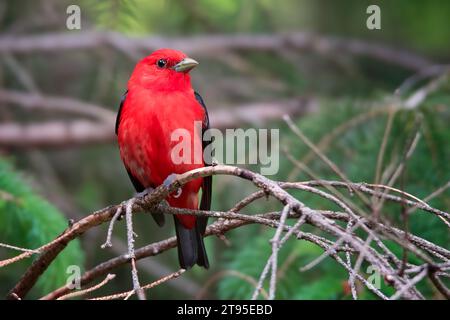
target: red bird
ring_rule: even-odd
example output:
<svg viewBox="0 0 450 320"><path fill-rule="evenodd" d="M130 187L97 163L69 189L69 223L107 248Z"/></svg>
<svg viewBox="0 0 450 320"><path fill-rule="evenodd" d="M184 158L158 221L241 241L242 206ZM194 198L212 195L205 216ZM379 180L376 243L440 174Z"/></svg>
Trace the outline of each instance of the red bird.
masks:
<svg viewBox="0 0 450 320"><path fill-rule="evenodd" d="M172 174L178 174L207 165L204 161L194 161L194 152L191 152L193 158L187 163L176 164L172 159L172 148L180 142L171 140L172 133L178 129L184 129L190 133L192 150L195 150L194 145L202 145L204 150L206 144L202 138L204 131L210 127L206 107L200 95L192 89L189 71L199 63L179 51L168 49L160 49L138 62L128 83L127 90L123 95L116 122L116 131L122 161L136 190L141 193L148 188L154 188L161 184ZM209 264L204 245L203 238L208 218L185 215L174 216L177 239L179 263L182 268L187 269L196 264L208 268ZM202 194L200 209L210 210L212 177L198 178L188 183L175 193L166 198L170 206L179 208L198 209L200 187ZM159 226L163 225L165 220L163 214L151 214ZM202 132L196 132L194 124L198 120L202 125Z"/></svg>

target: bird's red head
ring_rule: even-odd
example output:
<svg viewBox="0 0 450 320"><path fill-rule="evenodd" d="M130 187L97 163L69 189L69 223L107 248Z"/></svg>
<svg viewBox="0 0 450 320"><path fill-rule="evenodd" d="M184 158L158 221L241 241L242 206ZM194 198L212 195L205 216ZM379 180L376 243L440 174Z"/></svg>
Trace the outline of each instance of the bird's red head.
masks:
<svg viewBox="0 0 450 320"><path fill-rule="evenodd" d="M185 55L183 52L171 49L159 49L141 60L136 66L130 79L128 86L139 86L150 90L164 92L170 91L191 90L189 71L199 63Z"/></svg>

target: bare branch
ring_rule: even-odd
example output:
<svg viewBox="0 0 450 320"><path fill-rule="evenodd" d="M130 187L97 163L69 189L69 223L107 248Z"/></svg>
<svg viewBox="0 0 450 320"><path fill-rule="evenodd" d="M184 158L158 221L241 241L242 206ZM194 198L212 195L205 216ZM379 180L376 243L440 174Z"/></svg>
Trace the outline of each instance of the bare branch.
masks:
<svg viewBox="0 0 450 320"><path fill-rule="evenodd" d="M269 300L273 300L275 298L276 284L277 272L278 256L278 252L280 248L280 241L281 233L285 225L290 209L289 205L286 205L281 213L280 222L277 228L274 236L271 241L272 243L272 254L271 258L272 266L272 272L270 281Z"/></svg>
<svg viewBox="0 0 450 320"><path fill-rule="evenodd" d="M108 274L104 280L98 284L89 288L82 290L73 292L57 298L57 300L66 300L72 298L81 296L94 291L102 287L115 278L115 274Z"/></svg>
<svg viewBox="0 0 450 320"><path fill-rule="evenodd" d="M420 281L424 278L426 277L428 271L426 266L423 270L412 279L408 282L402 287L398 289L396 293L390 297L390 300L395 300L401 297L407 293L409 289L413 287Z"/></svg>
<svg viewBox="0 0 450 320"><path fill-rule="evenodd" d="M0 124L0 147L24 148L35 147L64 147L88 144L115 142L117 138L114 132L115 113L98 106L65 98L46 97L35 95L27 95L15 92L0 90L0 100L13 102L26 107L71 112L98 117L102 113L103 121L76 120L70 121L54 121L30 124L8 123ZM226 113L219 108L210 111L210 119L215 128L221 129L237 127L241 124L261 124L271 120L278 119L284 114L298 115L315 111L318 107L314 99L300 97L296 99L246 104L241 105L226 109Z"/></svg>
<svg viewBox="0 0 450 320"><path fill-rule="evenodd" d="M1 243L0 242L0 247L1 247L13 250L25 252L33 254L36 254L40 252L38 250L28 249L20 247L7 244Z"/></svg>
<svg viewBox="0 0 450 320"><path fill-rule="evenodd" d="M138 277L138 273L136 265L136 259L134 245L135 240L134 239L135 235L133 230L132 215L133 211L132 210L134 202L134 199L131 199L126 202L125 208L125 212L127 232L127 237L128 255L131 263L132 271L131 273L132 277L133 288L133 292L137 294L139 300L145 300L145 295L143 290L140 285Z"/></svg>
<svg viewBox="0 0 450 320"><path fill-rule="evenodd" d="M439 278L436 272L429 271L429 277L431 280L431 281L441 294L448 300L450 300L450 291Z"/></svg>
<svg viewBox="0 0 450 320"><path fill-rule="evenodd" d="M106 241L105 242L101 247L102 249L113 246L112 245L111 238L112 238L112 234L114 227L114 225L118 218L121 216L122 212L122 207L119 207L114 215L111 220L108 228Z"/></svg>
<svg viewBox="0 0 450 320"><path fill-rule="evenodd" d="M91 49L103 46L112 47L121 52L125 49L137 51L150 52L163 47L172 47L193 54L205 56L215 56L218 51L240 50L281 51L287 48L291 49L312 51L324 55L333 55L336 51L356 56L364 56L408 69L418 71L433 65L429 60L406 51L388 47L378 43L373 43L356 40L322 36L310 33L300 32L288 34L234 35L217 35L176 38L160 37L133 38L111 32L99 32L91 31L80 33L61 33L25 36L13 36L5 35L0 37L0 53L22 53L53 52L62 50Z"/></svg>
<svg viewBox="0 0 450 320"><path fill-rule="evenodd" d="M101 143L114 141L115 137L112 124L100 124L92 121L82 120L70 121L72 122L55 121L37 124L31 124L23 125L15 123L5 123L0 125L0 146L18 148L43 147L63 147L91 143Z"/></svg>
<svg viewBox="0 0 450 320"><path fill-rule="evenodd" d="M291 130L312 150L325 164L343 180L348 183L350 181L343 171L341 171L336 164L329 159L322 151L313 144L293 122L289 115L285 115L283 118L288 125ZM356 191L356 193L361 200L367 205L369 204L368 199L363 195L360 192ZM350 189L352 187L349 185Z"/></svg>
<svg viewBox="0 0 450 320"><path fill-rule="evenodd" d="M280 225L280 213L269 213L261 215L248 215L231 212L204 211L172 208L160 204L167 196L189 181L210 175L232 175L250 181L256 186L292 210L288 217L293 218L301 217L309 224L334 237L341 238L348 246L345 250L360 252L364 251L365 260L377 267L382 275L390 279L393 286L398 290L405 287L409 280L404 277L399 276L384 255L372 248L366 246L363 240L356 235L348 232L335 223L332 219L339 219L356 220L355 225L369 234L373 233L370 227L372 222L357 216L343 203L331 195L327 194L304 183L285 183L281 184L248 170L230 166L217 165L210 167L201 168L178 175L175 180L168 185L161 185L152 192L142 197L134 198L128 209L133 212L158 210L163 213L170 214L186 214L201 215L225 219L213 224L208 227L206 235L219 234L248 223L258 223L277 229ZM53 241L38 249L41 253L19 282L11 291L9 297L13 298L14 294L21 299L33 287L39 277L65 247L69 242L78 237L88 230L112 219L116 214L119 207L125 206L126 202L97 211L73 224L69 228ZM344 209L345 214L311 209L288 193L283 189L281 185L294 187L307 191L316 193L327 199L336 203ZM130 255L127 254L108 261L87 272L82 279L83 285L95 278L110 271L113 267L130 262ZM148 246L135 251L136 260L173 248L176 244L175 238L168 239ZM397 242L404 246L434 267L439 268L428 258L415 249L411 244L420 244L421 248L432 254L430 247L424 240L416 239L411 234L410 243ZM386 199L418 207L438 215L448 216L448 213L442 212L429 206L381 193ZM298 232L298 237L315 243L322 247L325 243L329 249L328 240L322 240L316 236ZM402 294L408 298L421 298L421 295L413 288ZM352 184L352 187L373 195L374 191L361 184ZM66 294L68 290L63 288L43 298L53 298ZM374 234L374 239L386 255L390 252ZM386 225L385 229L395 236L400 234ZM334 185L349 188L347 183L330 182ZM280 227L285 232L289 232L293 228L286 225ZM0 262L0 266L11 263L11 258ZM328 182L310 182L311 185L323 185ZM445 249L434 246L437 251L447 254ZM380 223L373 225L382 230ZM30 255L26 252L18 256Z"/></svg>
<svg viewBox="0 0 450 320"><path fill-rule="evenodd" d="M206 295L207 291L214 283L223 278L227 276L231 276L236 277L243 280L256 288L258 284L256 280L252 277L235 270L224 270L217 273L207 281L203 288L201 290L196 297L196 299L201 299ZM261 289L261 293L264 298L268 299L269 296L267 292L262 288Z"/></svg>
<svg viewBox="0 0 450 320"><path fill-rule="evenodd" d="M185 269L180 269L180 270L149 284L142 286L141 290L147 290L152 288L172 279L174 279L178 277L186 271ZM136 293L135 289L127 292L112 295L108 296L99 297L91 299L89 300L111 300L123 298L127 299L131 296Z"/></svg>
<svg viewBox="0 0 450 320"><path fill-rule="evenodd" d="M93 119L101 120L110 123L115 120L116 113L104 107L70 98L64 97L57 97L33 93L32 94L13 90L0 89L0 102L7 104L13 104L31 111L44 110L54 112L62 112L87 116Z"/></svg>

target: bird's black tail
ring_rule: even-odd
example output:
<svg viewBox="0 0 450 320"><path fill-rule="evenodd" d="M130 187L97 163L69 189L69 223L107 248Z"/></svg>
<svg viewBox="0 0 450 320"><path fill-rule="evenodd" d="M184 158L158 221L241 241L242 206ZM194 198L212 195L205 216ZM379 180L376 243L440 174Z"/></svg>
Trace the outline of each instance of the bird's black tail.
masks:
<svg viewBox="0 0 450 320"><path fill-rule="evenodd" d="M197 220L195 227L191 229L185 228L178 219L174 215L175 226L177 239L178 249L178 255L180 267L184 269L188 269L197 264L207 269L209 268L209 264L204 244L203 237L203 233L201 230L202 226L199 224L199 220Z"/></svg>

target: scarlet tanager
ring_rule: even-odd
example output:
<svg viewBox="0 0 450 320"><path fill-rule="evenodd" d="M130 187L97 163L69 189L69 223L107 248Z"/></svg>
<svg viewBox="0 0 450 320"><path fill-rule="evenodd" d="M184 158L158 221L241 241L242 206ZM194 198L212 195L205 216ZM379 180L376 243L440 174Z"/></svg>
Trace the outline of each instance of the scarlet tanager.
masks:
<svg viewBox="0 0 450 320"><path fill-rule="evenodd" d="M180 141L172 141L171 134L178 129L183 129L190 133L192 150L194 150L194 144L201 145L204 149L209 142L203 142L202 135L209 127L208 113L202 98L192 87L189 73L198 63L181 52L170 49L159 49L138 62L128 82L127 90L122 98L116 122L116 131L122 161L136 190L142 192L149 188L154 188L163 183L171 174L179 174L208 165L207 161L194 161L194 151L190 160L180 164L172 159L172 149ZM179 263L182 268L187 269L196 264L208 268L209 264L204 245L203 238L208 218L189 215L175 215L174 219L177 238ZM166 199L170 206L180 208L210 210L212 178L206 177L191 181ZM157 224L161 226L165 223L164 214L151 214ZM194 122L202 123L202 132L196 132ZM202 187L202 198L199 206L199 193Z"/></svg>

